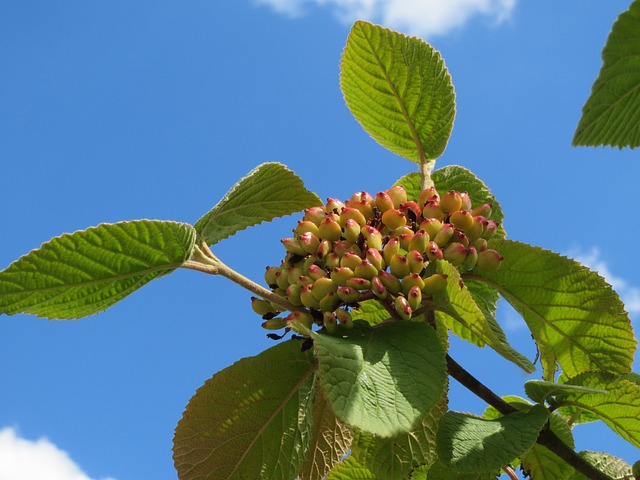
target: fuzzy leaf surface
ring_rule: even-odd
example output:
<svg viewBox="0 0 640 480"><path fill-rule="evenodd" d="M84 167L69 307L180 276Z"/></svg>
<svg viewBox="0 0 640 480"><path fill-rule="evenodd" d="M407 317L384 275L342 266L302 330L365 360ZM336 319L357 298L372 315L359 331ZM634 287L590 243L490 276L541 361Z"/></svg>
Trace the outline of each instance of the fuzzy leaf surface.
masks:
<svg viewBox="0 0 640 480"><path fill-rule="evenodd" d="M533 372L536 368L525 357L515 351L508 343L497 322L492 326L484 312L479 308L470 292L462 281L458 270L447 261L436 261L436 269L438 273L448 275L446 290L433 296L433 300L439 310L436 315L441 315L443 311L450 320L446 322L452 332L461 338L481 347L488 345L505 358L529 373Z"/></svg>
<svg viewBox="0 0 640 480"><path fill-rule="evenodd" d="M88 316L103 311L153 279L169 273L179 267L190 258L195 241L195 230L188 224L164 221L140 220L111 224L105 224L56 237L17 260L0 273L0 313L10 314L25 313L53 319L75 319Z"/></svg>
<svg viewBox="0 0 640 480"><path fill-rule="evenodd" d="M312 480L324 478L334 466L338 464L347 453L351 445L353 435L351 430L339 421L333 413L320 388L316 387L313 409L313 424L308 454L304 461L302 469L298 476L299 480Z"/></svg>
<svg viewBox="0 0 640 480"><path fill-rule="evenodd" d="M394 31L362 21L358 21L352 26L342 58L341 73L341 88L347 105L354 117L375 140L390 151L415 162L438 158L446 147L452 128L455 115L455 96L451 79L440 54L424 41L416 37L409 37Z"/></svg>
<svg viewBox="0 0 640 480"><path fill-rule="evenodd" d="M572 414L576 411L586 411L601 420L620 436L640 449L640 386L636 383L614 375L601 372L588 372L571 379L566 384L575 385L600 390L606 390L605 394L599 393L568 391L556 396L556 402L563 407L561 411L567 414Z"/></svg>
<svg viewBox="0 0 640 480"><path fill-rule="evenodd" d="M532 333L539 348L544 379L550 381L554 378L557 363L567 376L572 377L582 372L593 370L627 373L631 370L636 343L629 318L617 293L596 273L570 259L553 252L519 242L499 239L489 242L489 247L497 250L504 258L501 266L496 272L470 275L470 279L482 279L497 290L523 317Z"/></svg>
<svg viewBox="0 0 640 480"><path fill-rule="evenodd" d="M580 393L584 393L607 394L606 390L590 388L578 385L562 384L538 380L531 380L526 382L524 386L527 396L537 403L542 403L551 397L563 394Z"/></svg>
<svg viewBox="0 0 640 480"><path fill-rule="evenodd" d="M526 412L516 412L499 418L495 420L488 420L457 412L448 412L441 421L437 439L439 459L456 471L463 472L490 471L499 469L501 465L507 464L512 460L525 452L533 446L540 431L548 419L548 412L546 408L536 405Z"/></svg>
<svg viewBox="0 0 640 480"><path fill-rule="evenodd" d="M234 234L251 226L300 211L308 207L322 205L320 198L315 194L305 189L302 181L296 174L280 163L270 162L259 165L232 187L219 203L195 223L195 228L202 236L208 245L212 245Z"/></svg>
<svg viewBox="0 0 640 480"><path fill-rule="evenodd" d="M434 329L423 323L393 321L375 328L356 328L340 336L317 334L313 337L321 385L334 413L340 420L353 427L383 437L388 437L412 430L426 412L433 408L440 399L445 388L447 379L444 349Z"/></svg>
<svg viewBox="0 0 640 480"><path fill-rule="evenodd" d="M640 1L636 0L631 5L628 10L620 15L614 24L602 52L603 64L598 76L593 85L591 93L582 110L582 115L573 138L573 146L589 146L636 147L640 145L640 72L640 38L637 33L640 29Z"/></svg>
<svg viewBox="0 0 640 480"><path fill-rule="evenodd" d="M586 451L582 451L578 454L585 459L589 463L610 477L615 480L634 480L634 476L632 472L632 467L621 459L612 455L606 453ZM578 472L574 471L574 475L569 480L589 480L585 476Z"/></svg>
<svg viewBox="0 0 640 480"><path fill-rule="evenodd" d="M359 307L351 310L350 312L353 320L364 320L372 326L384 322L390 318L389 312L382 306L378 300L373 299L369 300L365 300L361 302Z"/></svg>
<svg viewBox="0 0 640 480"><path fill-rule="evenodd" d="M310 355L300 351L300 342L291 340L277 345L253 357L245 358L217 373L202 386L190 400L183 415L176 428L173 451L174 462L180 480L191 480L209 478L224 480L258 479L289 480L297 476L308 450L312 427L313 379L315 368Z"/></svg>
<svg viewBox="0 0 640 480"><path fill-rule="evenodd" d="M351 456L349 457L332 469L328 476L327 475L326 480L381 480L372 473L369 469L357 462L357 460Z"/></svg>

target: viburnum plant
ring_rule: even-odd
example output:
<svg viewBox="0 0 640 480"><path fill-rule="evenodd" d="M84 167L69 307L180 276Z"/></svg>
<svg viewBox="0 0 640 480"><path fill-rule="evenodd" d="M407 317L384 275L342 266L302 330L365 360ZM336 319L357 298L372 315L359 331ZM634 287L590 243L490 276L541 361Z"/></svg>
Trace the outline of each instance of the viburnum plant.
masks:
<svg viewBox="0 0 640 480"><path fill-rule="evenodd" d="M250 291L252 306L269 335L278 343L255 357L242 359L208 379L189 402L174 434L174 459L179 479L381 479L386 480L491 479L503 472L515 479L518 466L530 479L633 479L631 466L607 453L575 452L572 426L599 419L630 443L640 447L640 375L631 372L636 343L629 318L618 295L597 273L559 254L506 238L501 207L484 183L460 165L433 169L451 134L456 102L450 77L440 55L427 43L360 20L353 26L341 61L341 88L350 111L372 137L387 149L417 164L418 168L380 192L357 191L348 199L318 199L291 170L278 163L263 163L238 182L225 197L195 224L145 220L106 224L57 237L21 258L0 273L0 314L26 313L55 319L75 319L101 312L151 280L182 267L225 277ZM530 374L536 366L512 347L494 316L500 295L521 314L538 347L542 379L525 382L526 398L497 396L448 355L448 335L453 334L479 347L489 347ZM305 210L289 237L282 239L283 262L266 268L263 286L227 267L211 250L218 242L249 226ZM448 410L448 377L455 379L489 404L482 417Z"/></svg>

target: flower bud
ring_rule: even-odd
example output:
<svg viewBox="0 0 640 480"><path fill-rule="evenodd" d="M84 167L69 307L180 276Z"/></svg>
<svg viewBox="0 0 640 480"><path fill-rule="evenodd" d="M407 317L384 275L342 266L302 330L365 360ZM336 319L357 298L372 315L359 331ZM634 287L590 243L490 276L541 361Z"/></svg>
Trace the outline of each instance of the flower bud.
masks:
<svg viewBox="0 0 640 480"><path fill-rule="evenodd" d="M383 257L381 253L377 249L369 248L366 252L366 259L377 269L375 270L380 270L384 269L386 265Z"/></svg>
<svg viewBox="0 0 640 480"><path fill-rule="evenodd" d="M474 246L469 246L467 250L467 256L464 261L463 266L466 270L472 270L475 266L477 262L478 254L477 250Z"/></svg>
<svg viewBox="0 0 640 480"><path fill-rule="evenodd" d="M405 225L407 220L406 216L399 210L395 209L391 209L384 212L381 217L383 223L389 230L393 230L397 228Z"/></svg>
<svg viewBox="0 0 640 480"><path fill-rule="evenodd" d="M327 202L325 206L326 213L327 212L333 212L339 214L345 206L345 204L341 201L335 198L327 198Z"/></svg>
<svg viewBox="0 0 640 480"><path fill-rule="evenodd" d="M424 230L418 230L413 236L408 246L408 250L414 250L420 253L425 253L427 249L430 238L428 233Z"/></svg>
<svg viewBox="0 0 640 480"><path fill-rule="evenodd" d="M337 329L336 316L335 314L327 311L325 311L323 315L323 325L327 332L331 335L335 334Z"/></svg>
<svg viewBox="0 0 640 480"><path fill-rule="evenodd" d="M351 316L349 312L341 308L340 308L335 311L336 316L338 319L341 325L342 325L346 328L353 328L353 321Z"/></svg>
<svg viewBox="0 0 640 480"><path fill-rule="evenodd" d="M317 236L318 234L318 228L316 224L310 221L300 220L298 224L294 230L294 234L301 235L308 232L312 233Z"/></svg>
<svg viewBox="0 0 640 480"><path fill-rule="evenodd" d="M465 232L469 231L472 227L474 223L474 219L472 214L470 212L462 210L458 210L451 213L450 217L449 222L455 226L459 229Z"/></svg>
<svg viewBox="0 0 640 480"><path fill-rule="evenodd" d="M397 296L395 299L394 304L396 310L400 317L405 320L409 320L412 315L412 309L407 300L407 299L401 296Z"/></svg>
<svg viewBox="0 0 640 480"><path fill-rule="evenodd" d="M327 216L320 224L318 227L319 235L322 240L327 240L331 242L334 242L340 239L342 235L342 229L339 223Z"/></svg>
<svg viewBox="0 0 640 480"><path fill-rule="evenodd" d="M320 259L325 258L332 250L332 243L328 240L323 240L319 243L318 247L315 252L316 256Z"/></svg>
<svg viewBox="0 0 640 480"><path fill-rule="evenodd" d="M279 330L283 328L287 325L285 319L281 318L273 318L268 320L267 320L262 323L262 328L264 328L268 330Z"/></svg>
<svg viewBox="0 0 640 480"><path fill-rule="evenodd" d="M359 236L361 231L361 227L358 222L353 219L348 219L344 222L343 231L343 235L347 242L355 243Z"/></svg>
<svg viewBox="0 0 640 480"><path fill-rule="evenodd" d="M341 286L346 286L346 280L355 276L355 274L353 270L349 268L345 267L337 267L332 270L330 275L332 280L336 285Z"/></svg>
<svg viewBox="0 0 640 480"><path fill-rule="evenodd" d="M420 275L411 273L402 278L402 291L407 296L410 289L416 286L421 290L424 286L424 281Z"/></svg>
<svg viewBox="0 0 640 480"><path fill-rule="evenodd" d="M440 206L438 201L432 200L426 203L422 211L422 216L425 218L434 218L442 221L444 218L444 214Z"/></svg>
<svg viewBox="0 0 640 480"><path fill-rule="evenodd" d="M400 185L396 185L387 190L386 194L387 193L392 200L395 208L397 209L403 203L407 201L407 195L406 191L404 187Z"/></svg>
<svg viewBox="0 0 640 480"><path fill-rule="evenodd" d="M385 262L385 264L389 264L392 256L400 252L400 240L395 237L391 237L385 245L383 249L383 255Z"/></svg>
<svg viewBox="0 0 640 480"><path fill-rule="evenodd" d="M484 273L488 273L496 271L500 266L503 258L496 250L490 249L486 249L478 252L478 257L476 262L475 271Z"/></svg>
<svg viewBox="0 0 640 480"><path fill-rule="evenodd" d="M406 298L410 306L414 311L419 308L422 301L422 292L418 286L413 286L409 291Z"/></svg>
<svg viewBox="0 0 640 480"><path fill-rule="evenodd" d="M333 291L329 291L324 297L319 300L319 307L321 311L326 312L332 312L338 307L341 302L341 300L337 293Z"/></svg>
<svg viewBox="0 0 640 480"><path fill-rule="evenodd" d="M270 266L271 267L266 267L266 270L264 276L265 283L272 289L277 287L276 278L276 274L280 271L280 267L276 267Z"/></svg>
<svg viewBox="0 0 640 480"><path fill-rule="evenodd" d="M358 209L349 207L345 207L340 214L340 219L342 224L345 225L346 221L350 219L356 221L361 228L366 224L366 220L363 214Z"/></svg>
<svg viewBox="0 0 640 480"><path fill-rule="evenodd" d="M308 275L314 280L325 277L327 276L327 272L321 267L315 264L313 264L309 266L308 271Z"/></svg>
<svg viewBox="0 0 640 480"><path fill-rule="evenodd" d="M402 286L399 279L395 276L388 272L383 270L378 273L377 279L378 277L382 283L387 290L393 294L396 295L400 293L402 289Z"/></svg>
<svg viewBox="0 0 640 480"><path fill-rule="evenodd" d="M371 279L371 289L378 298L382 299L387 298L388 292L382 281L379 276L376 276Z"/></svg>
<svg viewBox="0 0 640 480"><path fill-rule="evenodd" d="M444 248L442 252L443 254L443 258L448 261L455 266L459 266L463 263L466 258L467 254L467 248L462 244L458 242L453 242Z"/></svg>
<svg viewBox="0 0 640 480"><path fill-rule="evenodd" d="M465 210L470 211L472 208L472 203L470 198L468 192L459 192L462 200L461 210Z"/></svg>
<svg viewBox="0 0 640 480"><path fill-rule="evenodd" d="M440 248L434 241L430 241L428 247L426 254L429 261L443 260L443 254Z"/></svg>
<svg viewBox="0 0 640 480"><path fill-rule="evenodd" d="M285 292L285 296L289 302L293 305L297 306L301 306L302 304L300 297L301 288L300 284L295 283L290 285Z"/></svg>
<svg viewBox="0 0 640 480"><path fill-rule="evenodd" d="M444 247L450 240L453 235L455 228L452 224L443 224L442 228L438 232L432 240L440 247Z"/></svg>
<svg viewBox="0 0 640 480"><path fill-rule="evenodd" d="M303 305L308 308L319 309L319 304L318 299L314 296L312 292L313 284L309 285L302 285L300 292L300 300Z"/></svg>
<svg viewBox="0 0 640 480"><path fill-rule="evenodd" d="M282 238L281 241L287 251L297 255L303 256L307 255L307 251L303 248L298 238Z"/></svg>
<svg viewBox="0 0 640 480"><path fill-rule="evenodd" d="M375 203L376 207L383 213L386 211L394 208L394 203L390 196L385 192L379 192L376 194Z"/></svg>
<svg viewBox="0 0 640 480"><path fill-rule="evenodd" d="M411 273L419 274L423 270L425 265L424 262L423 257L421 253L415 250L411 250L407 253L406 258L408 262Z"/></svg>
<svg viewBox="0 0 640 480"><path fill-rule="evenodd" d="M462 198L459 192L451 190L441 196L440 201L440 207L442 211L446 214L450 214L455 211L460 210L462 206Z"/></svg>
<svg viewBox="0 0 640 480"><path fill-rule="evenodd" d="M369 261L365 259L361 261L361 262L354 270L356 277L360 277L365 279L370 280L378 274L378 269Z"/></svg>
<svg viewBox="0 0 640 480"><path fill-rule="evenodd" d="M325 217L325 209L322 207L310 207L304 211L303 221L308 221L313 223L318 226Z"/></svg>
<svg viewBox="0 0 640 480"><path fill-rule="evenodd" d="M356 302L360 299L360 292L355 289L351 287L343 286L345 287L338 287L337 292L340 299L344 302L348 304Z"/></svg>
<svg viewBox="0 0 640 480"><path fill-rule="evenodd" d="M425 189L420 192L419 197L418 204L423 208L428 201L439 201L440 197L438 192L435 187L430 187Z"/></svg>
<svg viewBox="0 0 640 480"><path fill-rule="evenodd" d="M337 287L331 279L326 277L322 277L315 280L312 285L311 292L314 297L319 301L329 292L337 290Z"/></svg>
<svg viewBox="0 0 640 480"><path fill-rule="evenodd" d="M492 212L492 204L486 203L484 204L479 206L471 210L471 214L474 216L478 216L478 215L486 217L490 216Z"/></svg>
<svg viewBox="0 0 640 480"><path fill-rule="evenodd" d="M389 264L391 274L398 278L401 278L410 273L410 267L408 261L404 255L400 254L395 254L397 255L392 256Z"/></svg>
<svg viewBox="0 0 640 480"><path fill-rule="evenodd" d="M297 311L289 314L285 319L286 325L292 329L295 332L301 335L307 335L308 331L311 330L313 323L313 318L310 313L305 312Z"/></svg>
<svg viewBox="0 0 640 480"><path fill-rule="evenodd" d="M274 308L272 304L268 301L255 297L251 297L251 305L254 312L259 315L262 316L270 314L276 314L280 312Z"/></svg>
<svg viewBox="0 0 640 480"><path fill-rule="evenodd" d="M374 248L380 250L382 249L382 236L380 232L374 227L368 225L362 228L362 233L367 243L368 248Z"/></svg>
<svg viewBox="0 0 640 480"><path fill-rule="evenodd" d="M434 274L424 279L424 286L422 290L424 294L431 295L438 293L445 290L447 283L448 275L444 274Z"/></svg>
<svg viewBox="0 0 640 480"><path fill-rule="evenodd" d="M360 256L354 253L348 252L342 257L340 262L340 266L349 268L353 270L360 264L362 260Z"/></svg>
<svg viewBox="0 0 640 480"><path fill-rule="evenodd" d="M314 254L319 247L320 241L318 237L314 233L310 232L305 232L299 236L299 241L302 247L307 254Z"/></svg>
<svg viewBox="0 0 640 480"><path fill-rule="evenodd" d="M426 231L428 234L430 239L433 239L442 227L443 224L441 220L434 218L425 218L419 226L419 229Z"/></svg>
<svg viewBox="0 0 640 480"><path fill-rule="evenodd" d="M353 277L346 280L347 287L350 287L356 290L364 291L365 290L369 290L371 287L371 281L368 279L360 277Z"/></svg>

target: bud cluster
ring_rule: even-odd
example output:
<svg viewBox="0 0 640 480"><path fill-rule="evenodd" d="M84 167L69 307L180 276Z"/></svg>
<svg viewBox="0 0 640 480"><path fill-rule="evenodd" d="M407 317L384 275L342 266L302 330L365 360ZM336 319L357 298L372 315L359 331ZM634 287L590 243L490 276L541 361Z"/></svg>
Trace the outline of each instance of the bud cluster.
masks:
<svg viewBox="0 0 640 480"><path fill-rule="evenodd" d="M427 268L430 262L445 259L463 272L473 271L488 272L499 268L502 258L497 251L487 248L487 242L498 230L498 223L487 218L491 213L492 205L486 204L473 208L467 192L450 191L441 195L432 187L421 191L417 202L409 199L403 186L395 186L377 194L373 198L368 192L356 192L346 203L330 197L324 206L308 208L293 232L293 237L281 240L288 254L279 267L266 267L265 282L278 294L284 297L294 306L305 307L309 311L296 311L284 318L278 318L278 309L265 300L252 299L254 311L265 318L263 328L278 329L288 326L297 331L300 324L310 329L313 324L322 325L330 332L335 331L337 322L348 327L353 324L348 309L364 299L376 298L401 318L408 319L426 301L446 286L447 275L433 273L434 268Z"/></svg>

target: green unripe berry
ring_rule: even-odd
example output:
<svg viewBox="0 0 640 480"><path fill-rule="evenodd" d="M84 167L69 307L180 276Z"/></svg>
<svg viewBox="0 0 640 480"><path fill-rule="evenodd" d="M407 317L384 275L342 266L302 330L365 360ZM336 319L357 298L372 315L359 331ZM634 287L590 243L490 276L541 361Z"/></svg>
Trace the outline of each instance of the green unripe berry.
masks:
<svg viewBox="0 0 640 480"><path fill-rule="evenodd" d="M448 275L444 274L434 274L424 279L424 286L422 290L424 294L431 295L438 293L445 290L447 283Z"/></svg>
<svg viewBox="0 0 640 480"><path fill-rule="evenodd" d="M329 291L319 302L319 306L321 311L326 312L332 312L340 305L341 301L340 297L333 291Z"/></svg>
<svg viewBox="0 0 640 480"><path fill-rule="evenodd" d="M434 218L441 221L444 220L445 216L440 206L438 201L432 200L427 202L423 208L422 213L423 218Z"/></svg>
<svg viewBox="0 0 640 480"><path fill-rule="evenodd" d="M310 207L304 211L303 221L308 221L313 223L318 226L325 217L325 209L322 207Z"/></svg>
<svg viewBox="0 0 640 480"><path fill-rule="evenodd" d="M301 285L296 283L297 284L292 284L287 288L285 292L285 296L290 303L296 306L301 306L302 302L300 298Z"/></svg>
<svg viewBox="0 0 640 480"><path fill-rule="evenodd" d="M433 239L442 227L443 224L441 220L434 218L426 218L419 224L419 229L426 231L430 239Z"/></svg>
<svg viewBox="0 0 640 480"><path fill-rule="evenodd" d="M451 213L461 209L462 205L462 199L461 194L457 192L452 190L442 195L440 199L440 207L442 211L446 214L451 214Z"/></svg>
<svg viewBox="0 0 640 480"><path fill-rule="evenodd" d="M407 299L401 296L397 296L394 301L394 305L395 309L399 315L402 319L407 320L411 319L412 313L412 309L407 300Z"/></svg>
<svg viewBox="0 0 640 480"><path fill-rule="evenodd" d="M335 311L336 316L338 319L341 325L348 329L353 328L353 321L351 316L349 312L341 308L340 308Z"/></svg>
<svg viewBox="0 0 640 480"><path fill-rule="evenodd" d="M274 308L272 304L268 301L255 297L251 297L251 304L253 311L257 314L261 316L272 314L274 315L280 312Z"/></svg>
<svg viewBox="0 0 640 480"><path fill-rule="evenodd" d="M368 248L365 254L366 260L370 262L377 270L381 270L385 268L386 264L384 259L382 255L378 250L373 248Z"/></svg>
<svg viewBox="0 0 640 480"><path fill-rule="evenodd" d="M327 198L327 201L325 205L325 209L327 213L332 212L339 214L345 206L343 202L338 199L329 197L331 198Z"/></svg>
<svg viewBox="0 0 640 480"><path fill-rule="evenodd" d="M343 240L340 240L333 242L333 251L341 257L348 253L352 253L360 255L360 249L357 244Z"/></svg>
<svg viewBox="0 0 640 480"><path fill-rule="evenodd" d="M399 210L395 209L391 209L384 212L381 217L382 221L386 227L390 230L396 229L405 225L407 220L406 216Z"/></svg>
<svg viewBox="0 0 640 480"><path fill-rule="evenodd" d="M381 213L394 208L394 203L390 196L385 192L377 192L375 200L375 205Z"/></svg>
<svg viewBox="0 0 640 480"><path fill-rule="evenodd" d="M344 302L348 304L356 302L360 299L360 295L359 291L351 287L345 286L343 287L338 287L337 292L340 299Z"/></svg>
<svg viewBox="0 0 640 480"><path fill-rule="evenodd" d="M312 285L311 290L312 295L319 301L328 293L337 289L337 287L331 279L326 277L322 277L315 280Z"/></svg>
<svg viewBox="0 0 640 480"><path fill-rule="evenodd" d="M388 272L383 270L378 273L378 277L386 289L393 294L396 295L400 293L402 289L402 286L399 279L395 276Z"/></svg>
<svg viewBox="0 0 640 480"><path fill-rule="evenodd" d="M475 266L477 262L478 254L478 252L476 248L470 245L467 249L467 256L463 264L463 267L467 270L472 270Z"/></svg>
<svg viewBox="0 0 640 480"><path fill-rule="evenodd" d="M483 232L481 236L486 239L490 239L495 234L499 227L499 224L493 220L488 220Z"/></svg>
<svg viewBox="0 0 640 480"><path fill-rule="evenodd" d="M401 278L409 274L411 271L408 261L404 255L400 254L395 254L397 255L392 256L389 264L389 267L391 274L398 278Z"/></svg>
<svg viewBox="0 0 640 480"><path fill-rule="evenodd" d="M443 254L440 248L436 243L435 241L430 241L428 247L426 254L429 261L443 260Z"/></svg>
<svg viewBox="0 0 640 480"><path fill-rule="evenodd" d="M289 314L285 319L286 325L292 329L295 332L301 335L307 335L309 330L311 330L313 323L313 318L310 314L306 312L297 311Z"/></svg>
<svg viewBox="0 0 640 480"><path fill-rule="evenodd" d="M500 266L503 258L496 250L490 249L486 249L478 252L478 257L476 262L475 271L484 273L488 273L496 271Z"/></svg>
<svg viewBox="0 0 640 480"><path fill-rule="evenodd" d="M325 258L325 267L331 270L340 266L340 256L334 252L330 252Z"/></svg>
<svg viewBox="0 0 640 480"><path fill-rule="evenodd" d="M294 233L299 236L305 233L312 233L317 236L318 234L318 228L316 224L310 221L300 220L298 224L294 230Z"/></svg>
<svg viewBox="0 0 640 480"><path fill-rule="evenodd" d="M371 281L368 279L360 277L353 277L345 281L347 286L361 291L368 290L371 288Z"/></svg>
<svg viewBox="0 0 640 480"><path fill-rule="evenodd" d="M409 250L409 245L414 235L414 233L409 227L405 226L397 229L391 232L391 235L394 237L399 238L400 242L400 245L403 250Z"/></svg>
<svg viewBox="0 0 640 480"><path fill-rule="evenodd" d="M409 291L407 295L407 300L411 308L415 311L420 307L422 300L422 290L417 286L413 286Z"/></svg>
<svg viewBox="0 0 640 480"><path fill-rule="evenodd" d="M366 241L368 248L374 248L378 250L382 250L382 236L379 230L372 226L367 225L362 229L362 233Z"/></svg>
<svg viewBox="0 0 640 480"><path fill-rule="evenodd" d="M336 330L337 330L336 315L333 313L325 311L323 315L323 325L327 332L331 335L335 334Z"/></svg>
<svg viewBox="0 0 640 480"><path fill-rule="evenodd" d="M458 210L451 213L450 217L449 222L455 226L459 229L465 232L469 231L474 225L474 220L473 216L470 212L462 210Z"/></svg>
<svg viewBox="0 0 640 480"><path fill-rule="evenodd" d="M371 290L378 298L383 299L388 296L388 292L382 281L379 276L376 276L371 279Z"/></svg>
<svg viewBox="0 0 640 480"><path fill-rule="evenodd" d="M447 245L454 233L455 229L454 225L448 224L443 224L442 227L435 236L433 240L439 247L443 247Z"/></svg>
<svg viewBox="0 0 640 480"><path fill-rule="evenodd" d="M468 247L470 243L469 239L465 233L457 228L455 228L452 236L449 243L456 242L463 244L466 247Z"/></svg>
<svg viewBox="0 0 640 480"><path fill-rule="evenodd" d="M486 217L490 216L492 212L492 204L487 203L482 205L481 205L471 210L471 214L474 216L478 216L478 215Z"/></svg>
<svg viewBox="0 0 640 480"><path fill-rule="evenodd" d="M347 252L342 257L340 261L340 267L346 267L350 269L355 271L355 268L360 264L362 260L360 256L355 253Z"/></svg>
<svg viewBox="0 0 640 480"><path fill-rule="evenodd" d="M374 204L374 200L372 196L367 192L365 191L359 191L361 192L356 192L350 197L349 202L352 203L359 202L363 202L368 203L373 205Z"/></svg>
<svg viewBox="0 0 640 480"><path fill-rule="evenodd" d="M262 328L264 328L268 330L279 330L287 326L287 324L284 318L273 318L265 321L261 324Z"/></svg>
<svg viewBox="0 0 640 480"><path fill-rule="evenodd" d="M303 305L308 308L319 309L319 302L315 295L314 297L312 290L313 288L313 284L308 285L302 285L300 292L300 300Z"/></svg>
<svg viewBox="0 0 640 480"><path fill-rule="evenodd" d="M297 282L300 286L307 285L311 285L315 280L309 276L305 275L302 275L298 277Z"/></svg>
<svg viewBox="0 0 640 480"><path fill-rule="evenodd" d="M354 219L349 219L345 221L343 229L343 235L346 241L352 243L356 242L360 234L361 230L361 226Z"/></svg>
<svg viewBox="0 0 640 480"><path fill-rule="evenodd" d="M355 274L353 270L347 267L337 267L332 270L330 275L332 280L336 285L341 286L346 286L346 280L355 276Z"/></svg>
<svg viewBox="0 0 640 480"><path fill-rule="evenodd" d="M282 270L278 270L278 272L276 272L276 283L278 287L284 290L289 286L288 278L288 274L286 271Z"/></svg>
<svg viewBox="0 0 640 480"><path fill-rule="evenodd" d="M419 274L412 273L402 278L402 291L406 296L412 288L416 286L421 290L424 288L424 281Z"/></svg>
<svg viewBox="0 0 640 480"><path fill-rule="evenodd" d="M306 232L299 236L299 241L303 249L305 250L306 254L314 254L318 248L320 243L320 239L312 232Z"/></svg>
<svg viewBox="0 0 640 480"><path fill-rule="evenodd" d="M378 269L369 261L365 259L361 261L361 262L354 270L355 276L370 280L378 274Z"/></svg>
<svg viewBox="0 0 640 480"><path fill-rule="evenodd" d="M340 219L342 224L345 225L347 220L353 220L358 223L361 229L366 223L366 220L364 216L361 211L355 208L345 207L340 214Z"/></svg>
<svg viewBox="0 0 640 480"><path fill-rule="evenodd" d="M459 192L462 200L461 210L465 210L470 211L472 208L472 203L470 198L468 192Z"/></svg>
<svg viewBox="0 0 640 480"><path fill-rule="evenodd" d="M314 281L316 280L327 276L327 272L321 267L315 264L313 264L309 266L308 271L308 276L311 277Z"/></svg>
<svg viewBox="0 0 640 480"><path fill-rule="evenodd" d="M276 278L276 274L280 271L280 267L275 267L271 266L266 268L264 276L265 283L271 288L275 288L277 285Z"/></svg>
<svg viewBox="0 0 640 480"><path fill-rule="evenodd" d="M474 246L478 252L483 251L487 249L487 240L483 238L479 238L475 240L474 240L472 244L473 248Z"/></svg>
<svg viewBox="0 0 640 480"><path fill-rule="evenodd" d="M295 238L285 238L281 239L281 241L287 251L300 256L304 256L308 253L302 246L299 239L294 237Z"/></svg>
<svg viewBox="0 0 640 480"><path fill-rule="evenodd" d="M329 241L334 242L340 239L342 235L342 229L339 223L328 216L320 223L318 227L320 239Z"/></svg>
<svg viewBox="0 0 640 480"><path fill-rule="evenodd" d="M470 228L466 230L466 232L470 240L472 243L475 239L480 238L484 231L485 225L487 221L486 221L485 217L479 216L473 216L473 223Z"/></svg>
<svg viewBox="0 0 640 480"><path fill-rule="evenodd" d="M410 272L418 274L423 270L425 265L423 257L421 253L416 250L411 250L407 253L406 257L410 268Z"/></svg>
<svg viewBox="0 0 640 480"><path fill-rule="evenodd" d="M389 264L392 256L399 253L401 245L400 244L400 239L395 237L391 237L385 245L383 249L383 257L385 261L385 264Z"/></svg>
<svg viewBox="0 0 640 480"><path fill-rule="evenodd" d="M295 284L298 280L299 277L305 273L301 262L294 266L290 266L287 270L287 280L288 284Z"/></svg>
<svg viewBox="0 0 640 480"><path fill-rule="evenodd" d="M424 230L418 230L413 236L410 241L408 246L408 250L414 250L420 253L425 253L428 247L428 244L430 240L429 234Z"/></svg>
<svg viewBox="0 0 640 480"><path fill-rule="evenodd" d="M404 187L399 185L396 185L387 190L386 192L393 202L395 209L399 208L401 204L407 201L407 195L406 191Z"/></svg>
<svg viewBox="0 0 640 480"><path fill-rule="evenodd" d="M467 248L462 244L458 242L453 242L445 247L442 251L444 259L450 262L453 266L458 266L462 265L466 258L467 254Z"/></svg>
<svg viewBox="0 0 640 480"><path fill-rule="evenodd" d="M373 202L369 203L368 201L361 201L357 202L350 202L349 206L356 209L360 211L367 221L373 216L373 208L374 204Z"/></svg>
<svg viewBox="0 0 640 480"><path fill-rule="evenodd" d="M410 200L405 202L400 205L399 210L408 218L414 220L414 221L421 217L421 213L422 209L418 205L416 202Z"/></svg>
<svg viewBox="0 0 640 480"><path fill-rule="evenodd" d="M322 240L319 244L317 249L316 250L315 255L320 259L321 259L327 256L332 250L332 242L331 242L327 240Z"/></svg>
<svg viewBox="0 0 640 480"><path fill-rule="evenodd" d="M418 204L422 207L424 207L428 201L439 201L440 197L438 192L435 187L430 187L425 189L420 192L419 197Z"/></svg>

